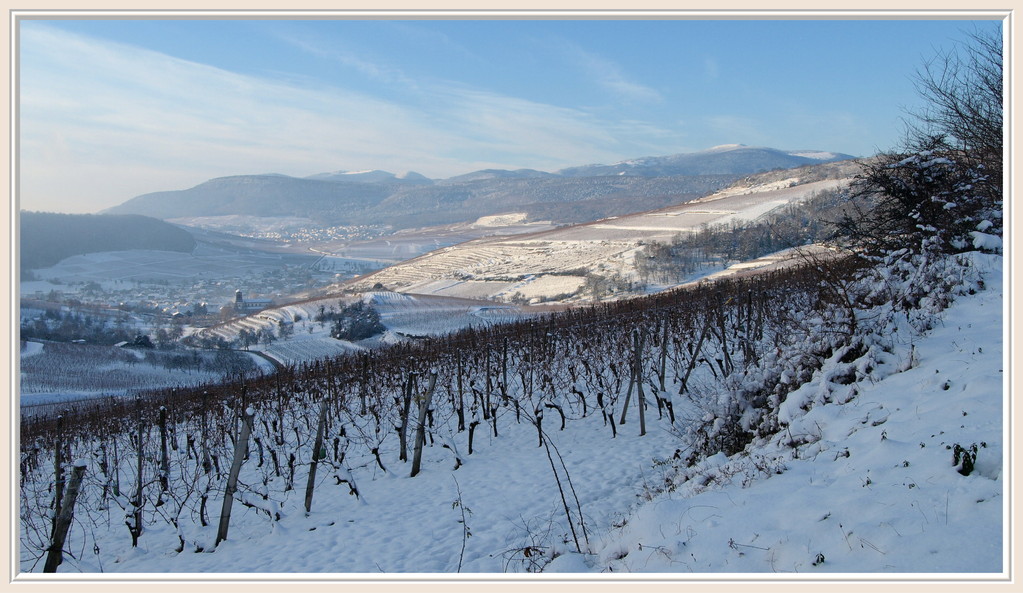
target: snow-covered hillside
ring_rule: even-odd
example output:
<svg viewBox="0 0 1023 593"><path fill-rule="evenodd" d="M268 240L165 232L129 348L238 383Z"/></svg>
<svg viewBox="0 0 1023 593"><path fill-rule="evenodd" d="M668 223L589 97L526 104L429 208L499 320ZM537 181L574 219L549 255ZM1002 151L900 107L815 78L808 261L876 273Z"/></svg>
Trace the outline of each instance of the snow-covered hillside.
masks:
<svg viewBox="0 0 1023 593"><path fill-rule="evenodd" d="M115 346L53 342L22 342L19 370L19 412L21 416L58 413L67 407L93 400L112 398L126 398L135 392L178 386L191 386L218 382L241 373L255 374L272 371L272 365L260 366L260 358L247 353L123 348Z"/></svg>
<svg viewBox="0 0 1023 593"><path fill-rule="evenodd" d="M546 570L605 570L619 572L745 573L754 572L798 574L839 573L930 573L968 573L983 579L1008 571L1006 471L1005 372L1002 343L1003 298L999 268L989 261L988 290L956 303L925 336L900 335L892 366L875 368L848 401L813 406L807 413L799 407L819 398L839 365L825 366L812 381L788 396L782 412L791 416L786 429L748 452L728 458L721 453L685 471L684 483L641 506L623 525L603 538L594 556L566 554L554 561ZM961 475L962 463L954 463L958 446L975 455L975 466L968 476Z"/></svg>
<svg viewBox="0 0 1023 593"><path fill-rule="evenodd" d="M1009 542L1004 538L1008 475L1005 456L1002 258L998 256L977 255L949 281L965 293L935 317L928 311L884 314L885 306L865 312L860 325L873 327L857 345L837 349L778 404L779 431L752 440L741 452L686 463L693 426L714 424L715 401L674 394L678 422L656 417L652 404L646 411L648 434L640 436L635 407L615 431L598 412L571 416L562 428L554 407L544 409L542 441L536 427L503 408L497 436L485 420L477 429L473 452L467 454L464 432L455 432L453 416L438 413L420 474L413 478L395 454L393 437L378 454L346 444L370 436L360 424L348 424L343 461L320 469L309 514L302 507L307 465L300 465L295 489L282 493L262 447L249 451L229 538L214 546L220 497L214 489L207 509L212 521L204 527L193 508L170 518L183 493L146 512L149 521L135 548L124 525L124 496L92 510L72 531L60 572L145 573L211 578L233 574L318 573L341 579L413 572L425 578L449 578L454 573L570 572L609 578L635 578L637 573L662 573L663 578L756 573L763 578L877 574L896 579L968 573L971 580L1004 577ZM42 569L36 542L47 528L23 520L18 568L29 573ZM794 364L793 353L780 351L748 369ZM701 365L691 379L696 393L714 368ZM88 498L96 504L98 484L92 481ZM180 452L182 478L191 475ZM339 457L336 439L327 458ZM785 370L781 383L798 381ZM96 461L82 458L94 474ZM624 411L612 410L613 424ZM200 493L201 472L193 483Z"/></svg>
<svg viewBox="0 0 1023 593"><path fill-rule="evenodd" d="M445 334L469 327L484 327L516 320L533 315L519 306L460 298L428 295L409 295L391 292L377 292L370 291L360 295L314 299L272 308L196 332L198 337L221 338L229 342L236 340L242 330L254 332L270 331L279 336L281 326L288 326L293 332L270 343L252 344L248 349L261 352L284 364L308 363L321 359L409 338ZM365 340L357 344L330 337L331 321L316 321L325 312L331 312L360 299L379 313L382 323L388 330L384 335Z"/></svg>
<svg viewBox="0 0 1023 593"><path fill-rule="evenodd" d="M850 178L804 181L797 177L749 185L737 184L699 199L665 208L520 236L485 238L439 249L351 281L348 286L363 291L378 283L400 292L510 301L581 303L592 298L583 288L589 275L616 277L641 285L636 263L636 253L651 242L669 242L679 234L694 234L709 225L730 225L756 220L788 205L803 202L820 192L840 190L848 185Z"/></svg>

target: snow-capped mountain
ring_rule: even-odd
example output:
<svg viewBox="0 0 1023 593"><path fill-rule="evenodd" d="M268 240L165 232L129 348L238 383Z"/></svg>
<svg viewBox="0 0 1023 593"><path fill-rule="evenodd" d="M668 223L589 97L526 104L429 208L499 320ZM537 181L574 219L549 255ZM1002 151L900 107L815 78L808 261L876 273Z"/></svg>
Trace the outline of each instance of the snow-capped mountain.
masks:
<svg viewBox="0 0 1023 593"><path fill-rule="evenodd" d="M383 170L343 171L344 170L327 173L322 173L309 176L304 179L344 182L383 183L433 183L430 179L416 172L408 171L397 175Z"/></svg>

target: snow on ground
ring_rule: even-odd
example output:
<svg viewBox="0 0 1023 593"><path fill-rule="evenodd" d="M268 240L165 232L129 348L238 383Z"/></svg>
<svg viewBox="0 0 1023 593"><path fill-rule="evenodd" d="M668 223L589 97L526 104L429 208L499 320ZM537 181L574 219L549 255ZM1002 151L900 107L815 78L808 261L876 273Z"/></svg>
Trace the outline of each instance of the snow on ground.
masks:
<svg viewBox="0 0 1023 593"><path fill-rule="evenodd" d="M699 273L698 277L687 280L679 286L683 286L722 279L742 273L757 270L766 271L773 268L777 268L797 264L800 260L803 254L819 256L825 256L833 252L827 247L819 245L793 248L784 250L758 258L733 264L725 268L708 269Z"/></svg>
<svg viewBox="0 0 1023 593"><path fill-rule="evenodd" d="M517 295L524 299L539 301L549 297L556 297L560 295L572 295L578 293L585 283L585 278L581 276L567 275L551 275L537 276L531 275L497 294L497 298L510 297Z"/></svg>
<svg viewBox="0 0 1023 593"><path fill-rule="evenodd" d="M284 364L293 364L321 359L372 346L378 340L371 339L365 344L355 344L330 337L332 322L326 321L322 323L315 321L322 307L324 311L337 310L344 304L354 302L354 296L335 296L276 307L197 332L198 335L219 336L229 341L234 340L242 329L252 330L271 329L278 333L282 323L291 325L293 334L270 343L249 346L250 351L263 353ZM443 290L426 296L383 291L362 293L361 298L376 309L383 325L393 332L407 336L441 335L472 326L490 325L514 320L530 313L517 306L443 295ZM503 283L509 288L521 283Z"/></svg>
<svg viewBox="0 0 1023 593"><path fill-rule="evenodd" d="M644 243L669 241L680 233L698 232L705 225L726 224L757 219L780 207L806 199L819 191L835 189L849 183L847 178L803 183L797 177L754 186L735 186L693 201L661 209L535 233L525 237L507 237L474 241L440 249L369 275L352 284L355 289L366 289L378 282L393 290L413 293L509 300L517 292L538 300L564 300L568 290L564 282L537 283L523 290L508 285L509 280L532 275L536 277L576 275L577 279L590 272L636 279L634 254ZM577 280L573 283L577 292L582 283Z"/></svg>
<svg viewBox="0 0 1023 593"><path fill-rule="evenodd" d="M266 374L273 373L276 369L276 365L267 358L255 353L250 352L246 353L256 366L258 368L258 372ZM275 357L270 357L279 362L281 361Z"/></svg>
<svg viewBox="0 0 1023 593"><path fill-rule="evenodd" d="M103 553L65 560L61 572L100 571L131 576L160 572L173 578L251 578L252 574L287 573L288 578L313 573L330 578L388 578L387 573L405 573L404 578L450 577L451 573L521 572L543 566L546 573L569 572L573 578L630 578L655 576L661 579L728 578L754 573L758 578L879 578L904 580L958 576L980 580L1004 577L1009 547L1003 532L1007 506L1004 409L1003 304L1000 257L986 277L987 290L957 301L928 335L899 335L892 357L904 361L907 371L884 364L858 385L859 395L843 403L819 404L807 412L795 405L821 389L828 369L793 394L784 414L790 428L753 449L729 458L720 453L688 469L689 479L670 492L661 492L678 439L663 421L650 420L649 434L640 438L635 419L620 427L616 439L597 414L568 424L563 432L554 418L543 421L553 451L538 446L536 430L527 423L515 424L512 410L503 409L497 439L484 423L478 427L473 455L466 456L465 434L439 428L437 434L449 433L466 464L454 471L454 454L438 445L426 449L422 474L409 479L406 465L388 456L384 474L369 457L347 461L362 498L323 475L310 515L303 513L301 488L285 501L280 522L250 509L236 509L229 538L212 553L174 552L179 539L169 525L148 527L134 550L125 529L97 542ZM586 531L569 532L552 465L559 471L573 513L581 509ZM955 445L976 450L976 471L962 476L952 462ZM216 525L186 528L185 540L212 544Z"/></svg>
<svg viewBox="0 0 1023 593"><path fill-rule="evenodd" d="M533 545L553 545L566 550L563 540L570 535L559 528L560 499L544 448L538 447L536 432L528 423L507 425L507 418L497 440L481 426L472 456L455 472L451 454L435 446L418 477L409 479L406 466L394 460L385 461L394 474L383 474L369 465L353 472L363 500L348 495L347 485L336 488L335 494L316 498L311 516L302 516L300 495L288 503L293 515L273 525L253 517L232 527L230 539L211 554L170 554L162 544L170 533L152 533L143 548L130 550L130 541L105 542L119 559L103 568L110 572L150 572L419 573L456 573L463 538L459 511L451 506L461 496L462 503L470 512L466 522L473 535L467 541L461 572L502 573L527 559L509 551ZM615 520L634 498L635 486L649 460L661 448L658 440L623 434L612 443L609 434L590 426L570 427L562 434L555 425L549 433L569 467L588 520L594 527ZM599 455L591 454L596 445L605 451ZM608 472L609 467L620 467L622 472ZM465 456L465 443L458 444Z"/></svg>
<svg viewBox="0 0 1023 593"><path fill-rule="evenodd" d="M218 354L210 351L178 350L171 351L125 348L92 344L73 344L54 342L28 342L22 342L19 364L18 402L22 416L54 412L57 407L74 402L107 397L121 397L145 390L219 382L228 373L235 372L240 368L226 360L217 363ZM268 373L274 370L274 365L263 357L249 353L256 367L246 371Z"/></svg>
<svg viewBox="0 0 1023 593"><path fill-rule="evenodd" d="M53 283L41 280L31 280L29 281L21 281L18 285L20 296L30 298L39 294L46 294L54 290L60 291L68 289L66 285Z"/></svg>
<svg viewBox="0 0 1023 593"><path fill-rule="evenodd" d="M477 226L491 227L492 226L507 226L520 223L526 220L527 213L508 213L495 215L479 217L473 224Z"/></svg>
<svg viewBox="0 0 1023 593"><path fill-rule="evenodd" d="M43 351L43 344L38 342L23 342L22 347L20 353L21 358L23 358L39 354Z"/></svg>
<svg viewBox="0 0 1023 593"><path fill-rule="evenodd" d="M410 294L386 291L362 292L359 298L374 308L389 331L389 335L371 337L357 344L330 337L331 321L317 322L321 307L324 312L335 311L355 301L353 295L320 299L272 308L216 326L196 331L199 336L219 336L229 341L236 338L241 329L256 331L270 328L277 337L272 344L250 345L254 360L264 372L274 370L270 362L258 355L265 355L280 363L287 365L309 362L387 344L410 336L441 335L467 327L479 327L518 320L533 313L516 305L500 304L448 296L436 289L433 294ZM291 326L292 334L281 338L279 333L281 324ZM524 283L506 282L505 287L517 286Z"/></svg>
<svg viewBox="0 0 1023 593"><path fill-rule="evenodd" d="M359 349L352 343L335 339L321 333L306 335L298 334L293 338L286 340L279 340L270 345L263 347L262 352L283 364L290 365L338 356Z"/></svg>
<svg viewBox="0 0 1023 593"><path fill-rule="evenodd" d="M83 401L115 396L124 396L124 390L100 392L92 391L70 391L35 393L19 393L19 414L24 417L40 413L50 413L57 407Z"/></svg>
<svg viewBox="0 0 1023 593"><path fill-rule="evenodd" d="M860 384L861 394L850 403L817 406L749 458L711 458L702 472L680 488L642 507L622 529L604 538L595 555L582 559L591 568L631 572L764 573L999 573L1008 568L1003 533L1005 506L1003 401L1002 296L1000 284L992 275L989 290L946 311L942 325L914 344L918 366L871 384ZM953 466L954 446L977 447L975 472L962 477ZM778 474L744 483L756 463L772 468ZM806 435L812 441L794 450L783 442ZM558 558L549 569L557 569L562 561L577 568L577 559Z"/></svg>

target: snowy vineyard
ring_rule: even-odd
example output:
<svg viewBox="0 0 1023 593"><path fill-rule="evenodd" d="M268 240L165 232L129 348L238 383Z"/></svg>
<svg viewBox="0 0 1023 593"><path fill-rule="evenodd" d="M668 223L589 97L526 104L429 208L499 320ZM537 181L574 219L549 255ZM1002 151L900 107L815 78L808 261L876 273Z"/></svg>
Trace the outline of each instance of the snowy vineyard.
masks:
<svg viewBox="0 0 1023 593"><path fill-rule="evenodd" d="M624 515L635 503L696 484L707 459L735 455L783 434L792 451L820 440L799 420L817 406L855 401L863 384L912 368L915 355L907 337L925 332L954 297L983 289L982 275L970 257L946 258L926 263L894 260L875 268L853 258L814 256L795 268L567 312L303 364L269 376L208 388L155 392L104 407L68 410L60 417L24 418L21 428L18 566L25 572L267 571L272 572L539 572L560 554L592 554L601 535L625 524ZM735 471L749 482L783 471L784 458L760 458ZM303 539L317 542L317 554L292 553ZM240 556L263 558L254 569ZM607 569L618 559L600 556Z"/></svg>
<svg viewBox="0 0 1023 593"><path fill-rule="evenodd" d="M287 364L297 364L303 361L311 361L319 359L323 359L357 349L348 343L325 336L319 335L313 338L289 341L279 341L265 347L264 351L274 359Z"/></svg>
<svg viewBox="0 0 1023 593"><path fill-rule="evenodd" d="M70 344L58 342L35 342L36 346L32 353L22 352L20 368L21 373L20 388L22 406L59 406L46 403L53 400L52 394L82 394L82 398L116 394L120 395L163 385L196 385L217 382L223 377L249 373L256 369L247 357L236 353L193 350L187 353L162 351L154 349L134 349L92 344Z"/></svg>

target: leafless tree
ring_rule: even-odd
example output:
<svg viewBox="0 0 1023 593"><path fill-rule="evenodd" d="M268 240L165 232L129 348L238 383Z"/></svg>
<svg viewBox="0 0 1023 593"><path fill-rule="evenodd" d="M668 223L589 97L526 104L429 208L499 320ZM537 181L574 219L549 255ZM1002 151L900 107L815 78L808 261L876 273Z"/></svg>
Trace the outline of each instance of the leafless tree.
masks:
<svg viewBox="0 0 1023 593"><path fill-rule="evenodd" d="M931 138L940 137L944 148L959 155L969 165L983 165L989 175L984 188L990 198L1001 199L1002 191L1003 113L1003 45L1001 29L989 29L978 29L968 34L965 40L938 54L919 68L915 78L917 92L927 102L923 108L910 113L907 121L909 146L916 148Z"/></svg>
<svg viewBox="0 0 1023 593"><path fill-rule="evenodd" d="M923 64L914 78L924 106L907 114L907 136L901 148L881 154L866 163L838 228L857 247L876 253L891 253L908 246L911 252L934 250L949 253L973 248L970 238L975 231L998 235L1002 233L1003 69L1001 32L988 28L969 33L965 40Z"/></svg>

